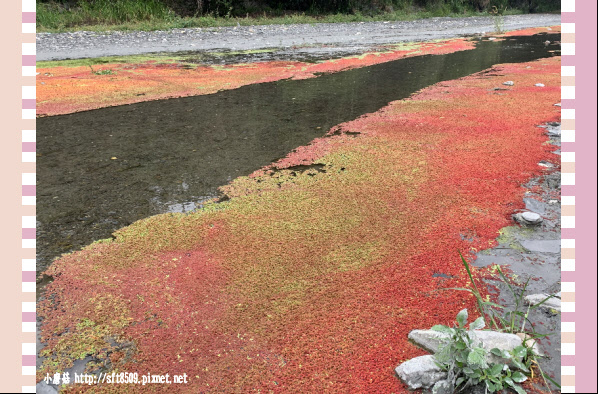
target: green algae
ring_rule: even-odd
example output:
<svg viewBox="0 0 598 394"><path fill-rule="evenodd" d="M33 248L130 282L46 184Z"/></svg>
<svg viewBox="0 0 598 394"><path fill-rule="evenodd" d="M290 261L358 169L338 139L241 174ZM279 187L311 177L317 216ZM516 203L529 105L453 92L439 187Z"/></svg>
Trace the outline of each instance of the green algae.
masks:
<svg viewBox="0 0 598 394"><path fill-rule="evenodd" d="M533 232L532 229L516 226L509 226L502 228L499 232L499 237L497 237L497 242L500 244L506 244L511 248L520 252L525 253L530 252L521 245L518 239L522 238L525 239L529 238Z"/></svg>
<svg viewBox="0 0 598 394"><path fill-rule="evenodd" d="M40 61L36 62L36 68L71 67L89 66L109 64L138 64L152 61L158 64L180 64L194 68L198 66L202 59L209 59L210 57L221 58L231 56L237 56L266 53L272 53L279 50L274 48L272 49L261 49L242 51L218 52L212 52L190 53L191 52L159 53L120 56L108 56L92 58Z"/></svg>
<svg viewBox="0 0 598 394"><path fill-rule="evenodd" d="M85 311L81 305L77 305L76 309L81 309L77 316L94 315L95 321L85 317L79 318L76 322L66 321L54 322L53 333L60 334L52 345L45 348L40 352L40 356L46 357L42 365L42 370L63 371L72 366L75 361L91 356L99 356L114 347L108 339L116 336L131 323L130 312L122 300L110 294L94 296L82 304L91 306L93 310ZM41 308L49 308L47 301Z"/></svg>
<svg viewBox="0 0 598 394"><path fill-rule="evenodd" d="M187 63L183 60L188 57L186 56L168 53L162 54L137 55L123 56L112 56L92 58L61 60L40 61L36 62L36 67L39 69L43 68L64 67L72 67L89 66L109 64L135 64L144 63L150 61L154 61L160 64L184 63L193 66L193 63Z"/></svg>

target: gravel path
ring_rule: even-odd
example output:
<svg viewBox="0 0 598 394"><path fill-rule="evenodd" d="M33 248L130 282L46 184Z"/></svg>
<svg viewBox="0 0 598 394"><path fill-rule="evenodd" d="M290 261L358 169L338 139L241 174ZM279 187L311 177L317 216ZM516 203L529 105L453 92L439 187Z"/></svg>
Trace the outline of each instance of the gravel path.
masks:
<svg viewBox="0 0 598 394"><path fill-rule="evenodd" d="M269 48L299 47L304 52L313 51L315 55L326 45L326 53L366 51L378 45L401 42L443 39L466 35L481 34L494 31L494 19L490 17L469 17L467 18L433 18L413 21L323 24L244 26L231 27L176 29L168 31L138 32L114 32L104 33L88 32L56 33L37 33L37 61L83 58L117 55L132 55L156 52L197 51L210 51L223 49L236 51ZM560 24L560 14L530 14L504 17L503 30L511 30Z"/></svg>

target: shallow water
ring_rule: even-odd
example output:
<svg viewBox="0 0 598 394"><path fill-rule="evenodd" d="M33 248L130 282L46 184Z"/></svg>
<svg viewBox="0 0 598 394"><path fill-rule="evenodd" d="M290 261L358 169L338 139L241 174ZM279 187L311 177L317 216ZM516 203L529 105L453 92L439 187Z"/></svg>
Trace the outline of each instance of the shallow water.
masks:
<svg viewBox="0 0 598 394"><path fill-rule="evenodd" d="M416 91L440 81L458 78L486 69L497 63L523 62L559 54L559 34L544 34L530 37L514 37L501 41L478 40L476 49L444 55L425 55L297 81L290 80L252 85L208 95L147 102L37 119L37 237L38 271L43 270L58 255L78 249L98 239L109 238L112 232L137 220L160 213L190 211L201 205L202 201L218 196L217 188L242 175L246 175L323 135L333 126L379 109L391 101L407 97Z"/></svg>

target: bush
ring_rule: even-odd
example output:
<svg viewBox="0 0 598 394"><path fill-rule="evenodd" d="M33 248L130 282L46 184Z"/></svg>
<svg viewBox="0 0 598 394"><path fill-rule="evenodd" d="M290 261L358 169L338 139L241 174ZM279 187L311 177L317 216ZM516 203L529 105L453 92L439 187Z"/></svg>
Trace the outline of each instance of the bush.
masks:
<svg viewBox="0 0 598 394"><path fill-rule="evenodd" d="M457 325L453 328L442 325L436 325L431 329L449 335L435 357L439 366L447 372L449 386L454 392L483 383L487 392L493 393L504 389L511 388L519 394L526 394L519 384L528 379L521 371L529 373L530 371L525 364L526 358L530 356L529 350L523 346L518 346L509 352L495 348L491 350L492 354L508 362L519 370L512 370L508 363L488 364L486 359L487 351L475 339L474 330L479 330L485 327L484 318L480 317L470 324L468 330L466 326L468 318L467 308L456 314Z"/></svg>

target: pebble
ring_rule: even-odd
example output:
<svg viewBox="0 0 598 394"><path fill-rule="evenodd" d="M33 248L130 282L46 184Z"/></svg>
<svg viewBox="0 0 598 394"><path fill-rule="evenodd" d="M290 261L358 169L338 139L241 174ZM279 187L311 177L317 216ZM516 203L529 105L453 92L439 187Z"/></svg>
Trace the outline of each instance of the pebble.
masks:
<svg viewBox="0 0 598 394"><path fill-rule="evenodd" d="M545 87L545 85L541 83L537 83L533 86L540 87Z"/></svg>
<svg viewBox="0 0 598 394"><path fill-rule="evenodd" d="M542 217L539 214L532 212L525 212L521 214L521 218L527 222L533 224L537 224L543 221Z"/></svg>
<svg viewBox="0 0 598 394"><path fill-rule="evenodd" d="M513 86L514 84L514 82L512 81L507 81L502 83L504 84L502 85Z"/></svg>

